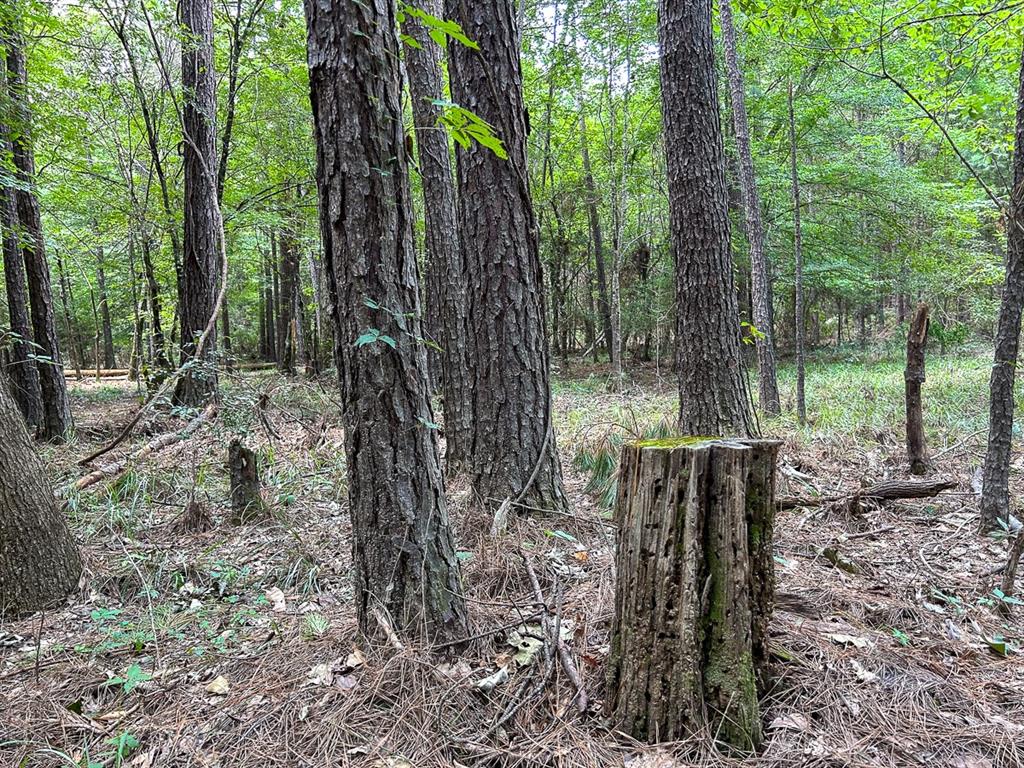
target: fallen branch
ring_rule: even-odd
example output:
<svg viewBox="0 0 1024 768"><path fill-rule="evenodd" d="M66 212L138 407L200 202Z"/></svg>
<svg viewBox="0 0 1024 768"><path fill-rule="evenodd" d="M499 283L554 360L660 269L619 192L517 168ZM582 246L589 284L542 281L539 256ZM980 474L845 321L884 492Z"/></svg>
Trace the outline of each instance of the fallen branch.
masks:
<svg viewBox="0 0 1024 768"><path fill-rule="evenodd" d="M568 649L560 636L561 606L561 594L559 594L558 603L556 607L555 626L553 627L539 583L537 576L527 556L522 556L538 607L542 609L541 618L543 629L557 652L563 668L575 687L577 692L574 699L578 711L582 714L586 712L589 702L588 697L579 673Z"/></svg>
<svg viewBox="0 0 1024 768"><path fill-rule="evenodd" d="M212 418L216 412L216 405L211 403L197 416L180 431L165 433L155 438L131 455L105 465L82 477L68 490L74 490L81 491L105 479L114 477L121 473L130 463L139 461L166 448L171 446L190 436L201 426Z"/></svg>
<svg viewBox="0 0 1024 768"><path fill-rule="evenodd" d="M862 501L874 502L878 503L892 500L934 497L943 491L956 487L957 482L949 478L921 481L913 480L895 480L885 481L853 493L838 496L812 497L780 496L777 500L780 511L802 507L817 507L831 504L844 503L852 509L856 509Z"/></svg>

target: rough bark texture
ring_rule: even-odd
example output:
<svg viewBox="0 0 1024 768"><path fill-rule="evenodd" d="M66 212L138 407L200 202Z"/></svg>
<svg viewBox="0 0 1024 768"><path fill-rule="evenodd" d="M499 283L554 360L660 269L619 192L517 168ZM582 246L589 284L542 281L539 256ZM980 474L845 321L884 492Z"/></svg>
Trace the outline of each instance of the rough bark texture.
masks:
<svg viewBox="0 0 1024 768"><path fill-rule="evenodd" d="M363 3L338 3L331 0L305 0L311 97L317 145L317 179L320 198L321 231L343 406L352 525L356 612L364 634L381 634L375 614L383 612L399 633L450 640L467 636L466 614L447 510L428 387L426 352L421 343L417 265L412 240L412 210L405 157L394 0L373 0ZM369 343L356 344L373 327L386 336Z"/></svg>
<svg viewBox="0 0 1024 768"><path fill-rule="evenodd" d="M710 0L659 0L660 62L672 249L676 267L677 361L680 390L680 430L689 435L748 435L756 433L741 362L738 311L730 243L725 163L717 94Z"/></svg>
<svg viewBox="0 0 1024 768"><path fill-rule="evenodd" d="M45 608L62 599L75 588L81 571L80 556L62 514L56 506L46 467L36 454L4 376L0 373L0 429L5 437L0 443L0 625L5 620Z"/></svg>
<svg viewBox="0 0 1024 768"><path fill-rule="evenodd" d="M263 517L265 511L260 492L260 476L257 456L253 451L242 443L240 439L236 438L229 443L228 452L228 465L230 481L230 491L232 515L232 522L237 525L244 524Z"/></svg>
<svg viewBox="0 0 1024 768"><path fill-rule="evenodd" d="M492 125L509 155L506 161L478 144L457 151L460 232L468 279L469 357L473 378L472 441L468 454L474 458L470 480L479 499L499 503L508 498L525 508L560 511L567 508L552 423L548 342L538 236L527 179L526 148L527 120L523 102L518 30L511 0L450 0L447 12L479 46L479 52L458 44L449 48L449 67L453 100Z"/></svg>
<svg viewBox="0 0 1024 768"><path fill-rule="evenodd" d="M980 505L982 531L996 530L999 520L1007 520L1009 515L1009 473L1014 413L1014 387L1024 295L1024 52L1022 58L1018 97L1015 148L1013 159L1013 188L1010 196L1006 274L997 328L993 366L990 379L990 406L988 443L983 472L983 487Z"/></svg>
<svg viewBox="0 0 1024 768"><path fill-rule="evenodd" d="M618 527L616 600L607 675L606 711L617 727L643 741L679 740L706 728L724 743L741 750L755 750L761 739L758 682L763 682L767 659L767 628L773 605L774 583L772 552L775 470L779 442L770 441L682 439L630 444L623 448L616 513Z"/></svg>
<svg viewBox="0 0 1024 768"><path fill-rule="evenodd" d="M752 309L753 322L759 333L755 339L759 368L758 382L761 408L768 414L779 415L781 408L777 379L771 301L771 290L760 201L752 157L750 135L745 100L744 78L738 59L736 35L730 0L720 0L720 17L725 58L730 90L733 122L739 158L739 176L742 194L747 237L750 249Z"/></svg>
<svg viewBox="0 0 1024 768"><path fill-rule="evenodd" d="M215 309L219 272L216 177L216 84L213 66L213 0L182 0L180 13L184 34L182 49L184 204L184 239L181 295L182 363L188 362L195 356L197 339L203 334ZM196 407L214 397L217 390L217 374L212 359L216 346L216 333L214 329L203 348L200 361L179 378L174 395L174 403Z"/></svg>
<svg viewBox="0 0 1024 768"><path fill-rule="evenodd" d="M32 348L33 334L29 314L25 269L19 245L17 204L15 188L8 186L0 188L0 233L2 240L3 263L10 329L14 337L11 344L11 360L6 369L14 396L31 433L35 433L43 422L44 414L39 373ZM0 123L0 157L9 157L12 150L7 126ZM6 92L6 63L0 55L0 94Z"/></svg>
<svg viewBox="0 0 1024 768"><path fill-rule="evenodd" d="M20 39L11 34L7 50L7 85L14 119L10 127L16 176L21 185L16 194L21 237L20 241L27 279L36 356L50 359L47 363L38 366L43 401L44 419L37 435L46 441L63 442L70 435L73 425L57 334L49 267L46 257L40 210L36 192L35 167L31 134L31 116L28 104L25 58Z"/></svg>
<svg viewBox="0 0 1024 768"><path fill-rule="evenodd" d="M924 475L928 468L928 460L923 421L921 388L926 379L925 364L925 351L929 322L929 309L927 304L922 303L918 307L908 330L905 375L906 439L911 474Z"/></svg>
<svg viewBox="0 0 1024 768"><path fill-rule="evenodd" d="M788 86L788 102L791 180L794 209L794 306L795 352L797 371L796 394L798 418L801 425L806 424L805 365L805 328L803 282L803 259L801 213L801 191L799 181L797 158L797 149L792 82Z"/></svg>
<svg viewBox="0 0 1024 768"><path fill-rule="evenodd" d="M471 382L467 354L465 263L459 243L456 213L455 190L447 134L437 127L442 108L433 102L445 96L440 46L431 39L422 20L408 14L403 31L419 43L419 49L406 44L405 53L423 192L426 276L427 332L440 347L441 386L446 444L446 467L449 472L462 470L470 456L471 432ZM418 8L435 17L444 17L442 0L426 0L417 4Z"/></svg>

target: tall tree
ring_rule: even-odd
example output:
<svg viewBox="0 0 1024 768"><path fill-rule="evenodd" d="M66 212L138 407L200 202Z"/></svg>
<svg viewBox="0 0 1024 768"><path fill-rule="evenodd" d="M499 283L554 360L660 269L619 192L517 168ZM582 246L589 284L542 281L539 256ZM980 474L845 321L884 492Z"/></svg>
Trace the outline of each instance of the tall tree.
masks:
<svg viewBox="0 0 1024 768"><path fill-rule="evenodd" d="M490 125L504 144L507 160L480 144L457 150L460 238L465 256L468 282L469 357L473 380L472 443L469 454L476 459L471 470L472 485L481 500L509 500L529 508L561 511L567 507L553 429L548 346L538 235L527 178L526 148L527 118L523 100L519 31L512 0L450 0L447 13L480 48L452 44L448 54L453 101L469 108Z"/></svg>
<svg viewBox="0 0 1024 768"><path fill-rule="evenodd" d="M457 640L467 633L466 614L447 509L428 386L426 351L421 342L417 264L412 241L412 206L408 183L400 92L401 86L394 0L342 3L325 0L306 0L310 85L317 149L317 177L323 242L343 406L352 526L356 610L362 632L380 634L380 621L390 621L399 632L421 637Z"/></svg>
<svg viewBox="0 0 1024 768"><path fill-rule="evenodd" d="M1017 107L1015 143L1013 155L1013 183L1007 213L1007 251L1006 274L1001 301L990 382L990 404L988 444L983 471L983 487L980 505L982 531L996 530L999 520L1008 520L1010 512L1009 475L1014 413L1014 389L1024 297L1024 51L1022 51Z"/></svg>
<svg viewBox="0 0 1024 768"><path fill-rule="evenodd" d="M733 276L724 154L715 71L711 0L659 0L660 69L669 200L671 245L676 267L677 358L680 393L679 428L686 434L707 436L746 435L756 433L741 362L737 299Z"/></svg>
<svg viewBox="0 0 1024 768"><path fill-rule="evenodd" d="M201 363L184 372L177 384L173 400L178 404L198 406L215 395L217 388L216 371L212 363L212 354L216 345L216 330L213 326L201 350L196 343L205 333L215 310L219 279L217 173L215 140L216 84L213 63L213 0L182 0L180 13L184 34L182 45L184 196L184 239L181 304L182 362L187 363L198 355Z"/></svg>
<svg viewBox="0 0 1024 768"><path fill-rule="evenodd" d="M43 422L43 404L39 373L32 348L33 332L30 324L25 269L19 245L16 191L10 182L13 178L6 166L11 161L12 149L7 126L0 120L0 171L4 176L4 183L0 185L0 235L2 239L2 252L9 321L12 335L10 365L6 368L14 396L30 431L34 433ZM6 93L6 61L0 55L0 94Z"/></svg>
<svg viewBox="0 0 1024 768"><path fill-rule="evenodd" d="M589 153L587 127L585 115L580 111L580 148L584 174L584 183L590 235L594 250L594 260L598 293L598 309L603 330L607 353L612 356L612 322L606 274L603 236L598 207L599 198L597 192Z"/></svg>
<svg viewBox="0 0 1024 768"><path fill-rule="evenodd" d="M806 421L805 373L805 335L802 226L801 215L801 192L798 173L796 127L794 111L792 82L789 82L787 95L790 153L791 193L793 202L794 230L793 240L794 250L794 330L797 373L796 388L796 399L798 419L802 426Z"/></svg>
<svg viewBox="0 0 1024 768"><path fill-rule="evenodd" d="M761 408L768 414L777 415L781 410L777 379L771 301L771 290L760 201L752 156L750 135L746 105L744 76L738 60L736 33L732 13L731 0L720 0L719 5L723 44L729 83L733 123L739 157L739 173L751 266L751 286L753 322L756 328L755 343L759 366L758 382Z"/></svg>
<svg viewBox="0 0 1024 768"><path fill-rule="evenodd" d="M12 116L9 122L13 159L18 183L17 200L21 251L25 266L31 309L31 316L37 356L46 359L38 368L43 399L44 419L38 434L43 439L60 442L68 438L73 425L57 334L50 273L46 257L39 202L37 195L35 164L31 130L32 123L27 90L27 78L23 42L15 20L3 19L3 42L6 47L7 91Z"/></svg>
<svg viewBox="0 0 1024 768"><path fill-rule="evenodd" d="M46 608L69 594L76 585L81 571L80 556L62 513L55 504L47 469L33 448L23 420L9 391L5 375L0 371L0 429L5 437L0 443L0 621Z"/></svg>
<svg viewBox="0 0 1024 768"><path fill-rule="evenodd" d="M447 134L437 128L442 112L439 104L444 95L444 81L441 63L442 48L430 37L428 28L414 11L408 11L403 27L407 36L404 48L410 90L423 195L426 277L427 331L442 349L439 354L446 449L446 466L449 472L460 470L469 457L470 435L471 383L467 358L465 266L458 236L454 183ZM425 0L417 4L418 9L435 18L443 15L442 0Z"/></svg>

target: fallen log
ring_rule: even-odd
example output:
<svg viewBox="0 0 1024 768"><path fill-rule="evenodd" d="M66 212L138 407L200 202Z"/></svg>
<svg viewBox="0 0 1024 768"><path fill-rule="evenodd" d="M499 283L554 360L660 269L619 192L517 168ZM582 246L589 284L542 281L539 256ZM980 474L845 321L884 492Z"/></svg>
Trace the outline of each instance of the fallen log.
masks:
<svg viewBox="0 0 1024 768"><path fill-rule="evenodd" d="M813 497L783 496L776 497L779 509L785 510L803 507L817 507L831 504L844 503L852 509L859 507L860 502L871 502L878 503L895 500L933 497L944 491L956 487L956 481L949 478L940 478L932 480L894 480L884 481L848 494L831 496Z"/></svg>
<svg viewBox="0 0 1024 768"><path fill-rule="evenodd" d="M212 418L216 412L216 405L211 403L197 416L178 432L169 432L158 436L141 448L128 456L102 466L77 480L68 490L74 490L81 491L105 479L112 478L124 471L130 463L136 462L165 449L192 435L197 429Z"/></svg>

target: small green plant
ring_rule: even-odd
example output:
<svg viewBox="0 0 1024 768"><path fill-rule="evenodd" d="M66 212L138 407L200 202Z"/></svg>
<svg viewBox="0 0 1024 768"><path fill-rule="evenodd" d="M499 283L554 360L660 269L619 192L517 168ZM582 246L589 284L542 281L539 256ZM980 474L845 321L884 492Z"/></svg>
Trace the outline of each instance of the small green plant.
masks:
<svg viewBox="0 0 1024 768"><path fill-rule="evenodd" d="M330 628L331 624L329 619L321 613L308 613L304 619L302 629L302 636L307 641L320 638L324 636Z"/></svg>
<svg viewBox="0 0 1024 768"><path fill-rule="evenodd" d="M109 751L104 753L101 757L112 758L112 764L113 768L121 768L125 762L141 745L140 741L129 731L123 731L115 736L108 739L104 742L113 748ZM103 765L101 764L91 764L90 768L94 765Z"/></svg>
<svg viewBox="0 0 1024 768"><path fill-rule="evenodd" d="M892 628L891 633L894 639L902 646L906 647L910 645L911 638L907 633L897 628Z"/></svg>
<svg viewBox="0 0 1024 768"><path fill-rule="evenodd" d="M115 676L110 678L102 684L102 687L120 687L123 694L129 694L139 685L152 679L152 675L146 672L137 664L133 664L127 668L122 676Z"/></svg>

